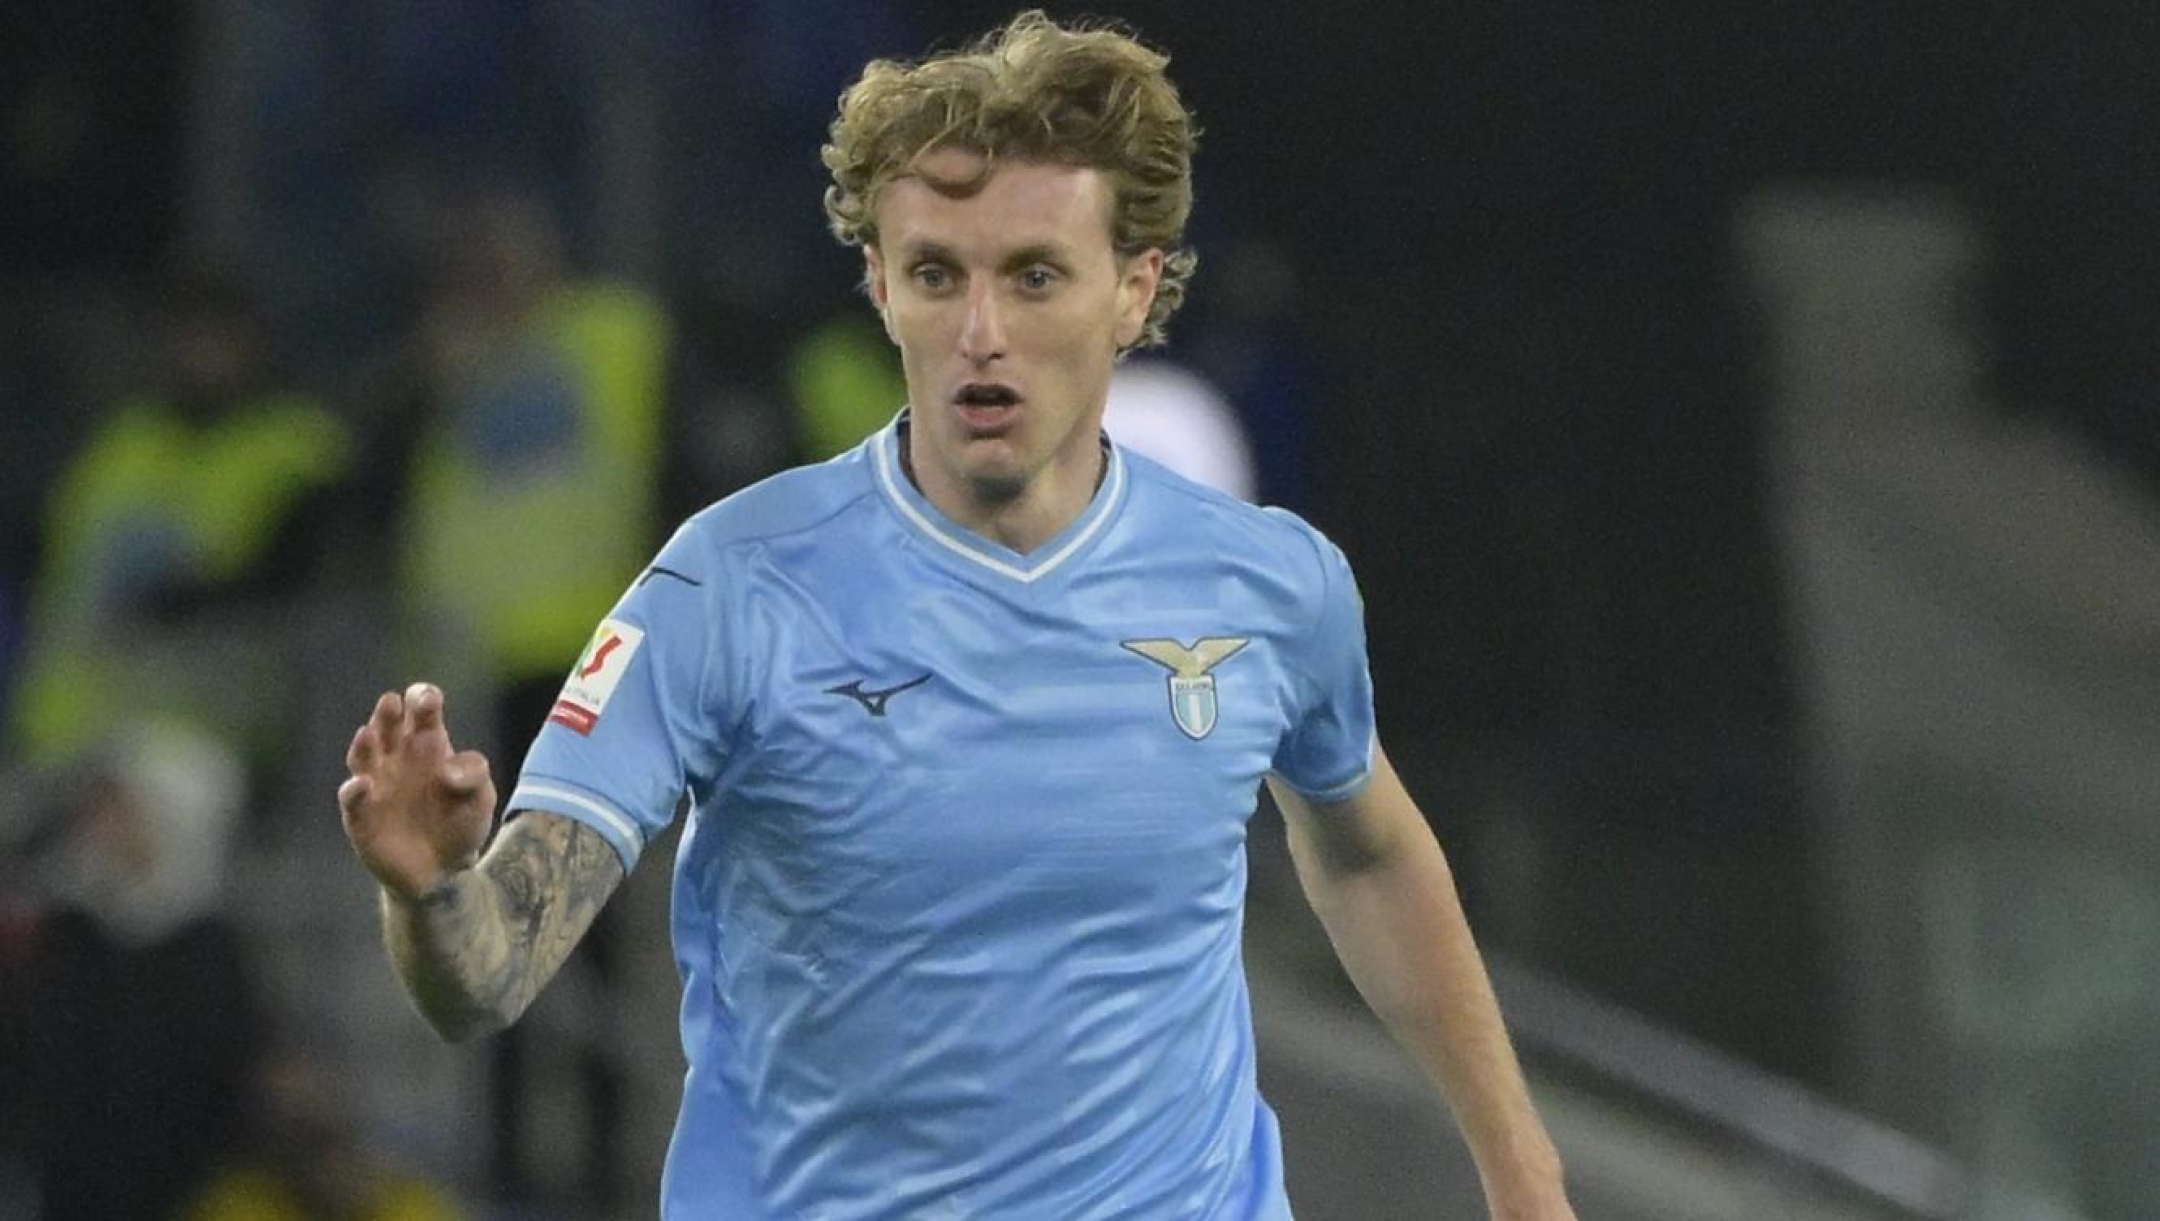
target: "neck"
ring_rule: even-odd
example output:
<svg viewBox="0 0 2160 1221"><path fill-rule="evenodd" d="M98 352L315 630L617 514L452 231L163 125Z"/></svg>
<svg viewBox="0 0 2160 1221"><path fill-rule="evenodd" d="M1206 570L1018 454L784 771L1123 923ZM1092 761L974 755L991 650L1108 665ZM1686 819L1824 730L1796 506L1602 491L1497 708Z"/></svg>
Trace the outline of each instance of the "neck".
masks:
<svg viewBox="0 0 2160 1221"><path fill-rule="evenodd" d="M980 485L936 469L936 463L917 466L911 432L903 425L899 448L901 471L935 508L960 526L1025 556L1065 530L1084 512L1107 476L1109 453L1099 439L1078 455L1058 457L1021 484Z"/></svg>

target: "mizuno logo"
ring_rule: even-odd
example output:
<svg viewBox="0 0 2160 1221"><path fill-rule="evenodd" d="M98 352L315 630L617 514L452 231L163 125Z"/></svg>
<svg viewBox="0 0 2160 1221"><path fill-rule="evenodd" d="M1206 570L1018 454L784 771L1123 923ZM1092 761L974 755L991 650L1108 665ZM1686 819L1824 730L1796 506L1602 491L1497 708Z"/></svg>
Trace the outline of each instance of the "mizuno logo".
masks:
<svg viewBox="0 0 2160 1221"><path fill-rule="evenodd" d="M1173 639L1139 639L1120 642L1124 648L1170 670L1169 689L1172 717L1182 732L1196 741L1209 735L1216 723L1218 711L1216 680L1210 672L1251 643L1249 637L1215 637L1198 639L1189 647Z"/></svg>
<svg viewBox="0 0 2160 1221"><path fill-rule="evenodd" d="M858 679L845 684L825 689L824 693L845 696L856 701L873 717L885 718L887 705L893 696L928 682L933 675L926 673L916 678L883 690L865 689L862 680Z"/></svg>

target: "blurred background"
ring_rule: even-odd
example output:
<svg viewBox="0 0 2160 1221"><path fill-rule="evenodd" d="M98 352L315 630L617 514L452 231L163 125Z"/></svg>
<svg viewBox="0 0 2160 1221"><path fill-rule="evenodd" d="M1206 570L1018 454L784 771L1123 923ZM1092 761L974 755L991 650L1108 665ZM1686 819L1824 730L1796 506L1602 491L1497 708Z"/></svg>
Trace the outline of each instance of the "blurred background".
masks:
<svg viewBox="0 0 2160 1221"><path fill-rule="evenodd" d="M1704 5L1128 3L1051 10L1123 17L1159 47L1202 123L1195 291L1167 349L1121 371L1110 430L1240 494L1297 509L1341 542L1360 574L1389 749L1447 844L1586 1218L2127 1219L2160 1217L2160 425L2160 8L2095 2L2069 16L1998 3ZM861 263L823 230L817 150L837 96L868 58L953 45L1011 15L982 3L846 0L61 0L0 15L0 1046L0 1217L614 1218L651 1215L680 1072L661 851L513 1036L447 1049L404 1006L332 805L345 744L376 691L424 674L448 687L453 728L511 770L597 617L678 519L762 475L851 446L902 401L896 363L856 290ZM1359 1007L1296 892L1271 813L1255 818L1249 951L1267 1089L1285 1120L1293 1195L1307 1220L1476 1215L1476 1184L1443 1112Z"/></svg>

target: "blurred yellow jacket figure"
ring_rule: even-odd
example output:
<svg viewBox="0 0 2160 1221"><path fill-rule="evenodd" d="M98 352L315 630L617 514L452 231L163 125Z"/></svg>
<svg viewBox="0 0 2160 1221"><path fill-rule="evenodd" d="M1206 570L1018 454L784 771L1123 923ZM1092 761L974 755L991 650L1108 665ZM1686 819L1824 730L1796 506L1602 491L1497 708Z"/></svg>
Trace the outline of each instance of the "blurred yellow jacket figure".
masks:
<svg viewBox="0 0 2160 1221"><path fill-rule="evenodd" d="M223 693L252 679L247 673L210 674L209 658L153 648L144 631L175 590L230 581L265 557L288 515L306 495L339 477L347 460L347 436L338 421L308 398L272 393L225 410L216 420L192 420L169 402L145 397L123 404L63 475L48 508L44 559L37 584L23 678L11 719L12 736L30 762L55 765L79 756L121 715L163 714L222 730Z"/></svg>
<svg viewBox="0 0 2160 1221"><path fill-rule="evenodd" d="M556 290L507 349L450 379L443 411L422 441L407 504L403 561L412 625L424 640L476 646L490 677L503 681L557 672L582 650L595 619L612 603L649 537L656 481L669 328L664 314L631 289L581 285Z"/></svg>
<svg viewBox="0 0 2160 1221"><path fill-rule="evenodd" d="M385 1171L370 1175L340 1211L324 1212L319 1202L312 1206L289 1182L267 1169L250 1167L233 1170L217 1177L184 1216L183 1221L465 1221L466 1214L439 1190L423 1180Z"/></svg>

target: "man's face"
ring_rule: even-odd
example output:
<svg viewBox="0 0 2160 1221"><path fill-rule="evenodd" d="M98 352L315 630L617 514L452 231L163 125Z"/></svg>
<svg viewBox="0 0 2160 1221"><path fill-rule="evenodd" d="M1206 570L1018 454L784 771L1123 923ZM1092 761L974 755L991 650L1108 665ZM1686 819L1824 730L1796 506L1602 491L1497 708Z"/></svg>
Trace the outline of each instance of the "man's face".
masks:
<svg viewBox="0 0 2160 1221"><path fill-rule="evenodd" d="M1028 160L1000 163L979 188L964 194L932 184L972 183L982 165L978 154L947 148L923 157L917 175L897 179L884 190L875 209L880 243L866 251L874 298L901 353L912 409L911 458L927 493L942 487L988 507L1021 497L1048 471L1091 481L1097 469L1097 437L1116 353L1140 336L1163 264L1160 251L1120 258L1110 238L1111 187L1097 170Z"/></svg>

